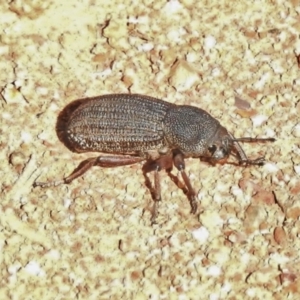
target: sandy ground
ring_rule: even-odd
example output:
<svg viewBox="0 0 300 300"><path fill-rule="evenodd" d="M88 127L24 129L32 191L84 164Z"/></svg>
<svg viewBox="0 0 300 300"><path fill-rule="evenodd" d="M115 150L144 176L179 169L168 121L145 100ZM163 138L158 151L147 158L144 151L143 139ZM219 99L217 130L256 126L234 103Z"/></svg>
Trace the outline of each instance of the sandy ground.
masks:
<svg viewBox="0 0 300 300"><path fill-rule="evenodd" d="M1 98L0 158L1 162L0 243L1 299L291 299L300 299L300 243L299 236L300 196L300 106L299 95L300 73L300 1L216 1L173 0L167 1L103 1L99 0L65 1L17 1L1 4L0 74ZM160 98L174 103L195 105L208 111L236 136L275 137L276 143L243 144L250 159L265 155L267 162L264 167L239 167L229 164L212 166L195 159L186 160L187 170L203 210L203 214L191 215L187 197L162 171L162 200L157 225L150 226L151 195L146 187L140 164L112 169L94 168L71 184L45 189L32 187L34 182L52 180L67 175L85 158L96 154L78 154L70 152L56 137L55 124L59 111L75 99L120 92L139 93Z"/></svg>

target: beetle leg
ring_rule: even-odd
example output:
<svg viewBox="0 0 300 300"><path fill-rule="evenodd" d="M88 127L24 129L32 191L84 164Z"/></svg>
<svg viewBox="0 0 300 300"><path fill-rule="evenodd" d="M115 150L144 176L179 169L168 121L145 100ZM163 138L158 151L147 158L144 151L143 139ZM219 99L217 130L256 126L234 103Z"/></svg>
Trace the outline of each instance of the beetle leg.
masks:
<svg viewBox="0 0 300 300"><path fill-rule="evenodd" d="M158 166L157 168L154 172L154 202L151 219L151 224L155 224L156 222L156 218L158 214L158 209L159 203L161 200L161 191L160 176L159 172L160 170Z"/></svg>
<svg viewBox="0 0 300 300"><path fill-rule="evenodd" d="M264 157L260 157L252 160L248 158L244 151L238 142L230 132L229 134L233 141L233 146L238 156L239 164L247 166L248 165L257 165L262 166L265 162L265 161ZM240 138L239 140L247 142L258 141L274 141L274 139L268 139L244 138Z"/></svg>
<svg viewBox="0 0 300 300"><path fill-rule="evenodd" d="M239 164L242 165L257 165L261 166L263 165L265 161L264 157L260 157L252 160L248 158L244 151L238 142L234 141L233 144L233 146L238 155Z"/></svg>
<svg viewBox="0 0 300 300"><path fill-rule="evenodd" d="M98 156L95 165L108 168L122 166L134 164L142 161L146 159L142 157L128 156Z"/></svg>
<svg viewBox="0 0 300 300"><path fill-rule="evenodd" d="M178 152L174 154L173 161L176 168L180 171L181 175L182 178L188 190L188 194L190 202L191 208L191 213L195 214L197 211L196 193L195 192L191 184L190 180L185 171L185 166L184 157L182 153L180 152Z"/></svg>
<svg viewBox="0 0 300 300"><path fill-rule="evenodd" d="M160 176L159 172L163 169L171 170L173 164L171 155L164 155L155 160L149 160L144 164L143 169L144 175L146 179L146 184L150 190L152 194L152 196L154 203L152 211L151 221L151 225L156 223L156 218L158 214L158 209L159 203L161 200L161 191ZM154 172L154 188L151 187L151 184L146 174L150 172Z"/></svg>
<svg viewBox="0 0 300 300"><path fill-rule="evenodd" d="M62 184L69 184L75 179L81 176L86 172L92 167L97 165L103 167L115 167L119 166L130 165L141 161L145 159L140 157L122 156L101 156L97 157L91 158L85 160L81 162L77 168L68 176L60 180L56 180L48 182L34 182L34 186L48 187L55 186Z"/></svg>

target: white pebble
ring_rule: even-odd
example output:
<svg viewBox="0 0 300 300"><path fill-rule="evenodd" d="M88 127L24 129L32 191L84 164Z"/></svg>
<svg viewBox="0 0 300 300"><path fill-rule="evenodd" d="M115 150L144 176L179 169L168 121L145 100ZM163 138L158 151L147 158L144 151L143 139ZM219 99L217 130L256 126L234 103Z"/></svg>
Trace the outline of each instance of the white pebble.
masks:
<svg viewBox="0 0 300 300"><path fill-rule="evenodd" d="M295 172L299 175L300 175L300 165L295 165L294 168Z"/></svg>
<svg viewBox="0 0 300 300"><path fill-rule="evenodd" d="M220 69L218 68L214 68L211 73L212 76L214 77L218 77L220 74Z"/></svg>
<svg viewBox="0 0 300 300"><path fill-rule="evenodd" d="M231 191L234 196L241 196L243 195L243 191L236 185L234 185L233 187L232 185Z"/></svg>
<svg viewBox="0 0 300 300"><path fill-rule="evenodd" d="M227 293L231 291L232 287L230 283L226 282L225 282L221 289L221 291L222 291Z"/></svg>
<svg viewBox="0 0 300 300"><path fill-rule="evenodd" d="M55 249L50 250L47 254L47 256L51 257L49 258L52 259L57 260L61 258L61 255L59 251Z"/></svg>
<svg viewBox="0 0 300 300"><path fill-rule="evenodd" d="M211 295L210 293L209 299L212 300L218 300L219 298L218 294L214 293L212 293Z"/></svg>
<svg viewBox="0 0 300 300"><path fill-rule="evenodd" d="M21 138L23 142L27 143L31 141L32 139L32 135L28 132L24 132L24 130L21 134Z"/></svg>
<svg viewBox="0 0 300 300"><path fill-rule="evenodd" d="M254 288L249 288L246 292L247 296L253 298L256 296L256 293Z"/></svg>
<svg viewBox="0 0 300 300"><path fill-rule="evenodd" d="M151 43L145 43L140 46L138 48L139 51L148 52L154 48L154 45Z"/></svg>
<svg viewBox="0 0 300 300"><path fill-rule="evenodd" d="M273 173L277 172L279 169L275 163L271 163L269 162L264 164L264 170L265 168L268 172Z"/></svg>
<svg viewBox="0 0 300 300"><path fill-rule="evenodd" d="M210 35L206 37L204 41L204 47L208 50L209 50L215 47L216 43L216 41L215 37L214 37Z"/></svg>
<svg viewBox="0 0 300 300"><path fill-rule="evenodd" d="M263 74L259 80L260 81L257 81L254 85L255 88L258 89L262 89L265 85L270 76L270 73L267 73Z"/></svg>
<svg viewBox="0 0 300 300"><path fill-rule="evenodd" d="M64 207L68 209L72 203L72 200L68 198L64 199L64 203L63 201Z"/></svg>
<svg viewBox="0 0 300 300"><path fill-rule="evenodd" d="M256 115L251 118L251 119L254 127L258 127L260 126L268 119L267 116L263 115Z"/></svg>
<svg viewBox="0 0 300 300"><path fill-rule="evenodd" d="M40 266L37 262L33 261L31 261L25 266L24 270L28 273L32 275L41 276L45 275L44 271L40 268Z"/></svg>
<svg viewBox="0 0 300 300"><path fill-rule="evenodd" d="M210 266L207 270L207 274L215 277L219 276L221 274L221 270L219 266L215 265L214 266Z"/></svg>
<svg viewBox="0 0 300 300"><path fill-rule="evenodd" d="M15 264L8 267L8 273L12 275L15 275L20 268L21 268L21 264L18 262L16 263Z"/></svg>
<svg viewBox="0 0 300 300"><path fill-rule="evenodd" d="M300 123L298 123L293 129L292 134L296 137L300 137Z"/></svg>
<svg viewBox="0 0 300 300"><path fill-rule="evenodd" d="M172 0L168 1L164 8L168 13L169 14L175 13L181 10L182 10L182 5L178 2L180 1L175 0Z"/></svg>
<svg viewBox="0 0 300 300"><path fill-rule="evenodd" d="M201 226L201 227L192 231L192 234L195 239L202 244L204 244L207 240L209 236L209 231L203 226Z"/></svg>

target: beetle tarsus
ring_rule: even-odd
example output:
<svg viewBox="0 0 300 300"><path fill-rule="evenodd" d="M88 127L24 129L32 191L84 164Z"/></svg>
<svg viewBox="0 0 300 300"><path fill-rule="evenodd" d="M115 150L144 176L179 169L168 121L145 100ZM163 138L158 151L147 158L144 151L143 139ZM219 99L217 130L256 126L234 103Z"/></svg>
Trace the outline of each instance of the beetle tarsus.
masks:
<svg viewBox="0 0 300 300"><path fill-rule="evenodd" d="M241 160L240 163L240 165L244 166L253 165L263 166L265 163L265 158L263 157L259 157L259 158L251 160L249 159L245 160Z"/></svg>
<svg viewBox="0 0 300 300"><path fill-rule="evenodd" d="M151 221L151 225L153 225L157 224L156 219L158 214L158 210L159 202L157 201L155 201L153 205L151 216L150 223Z"/></svg>
<svg viewBox="0 0 300 300"><path fill-rule="evenodd" d="M196 214L198 206L196 200L196 198L195 197L191 197L190 203L191 207L191 212L192 214Z"/></svg>
<svg viewBox="0 0 300 300"><path fill-rule="evenodd" d="M58 180L47 182L35 182L33 185L33 187L37 187L39 186L43 188L53 187L66 183L65 180L66 179L61 179L63 180Z"/></svg>

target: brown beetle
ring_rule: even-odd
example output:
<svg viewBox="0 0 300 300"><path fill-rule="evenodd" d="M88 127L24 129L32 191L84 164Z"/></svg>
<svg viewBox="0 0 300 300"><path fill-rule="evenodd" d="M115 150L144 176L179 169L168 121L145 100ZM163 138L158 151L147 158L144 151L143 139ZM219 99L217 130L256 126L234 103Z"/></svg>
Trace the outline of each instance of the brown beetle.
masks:
<svg viewBox="0 0 300 300"><path fill-rule="evenodd" d="M170 170L173 165L179 170L187 189L191 205L191 213L197 212L196 194L185 171L184 158L189 157L197 157L213 163L227 158L230 154L234 154L241 165L263 165L264 161L262 157L252 160L248 159L238 142L249 142L274 141L274 138L252 138L246 137L235 139L218 121L205 111L196 107L185 105L176 105L151 97L135 94L112 94L92 98L77 100L66 106L58 118L57 129L59 139L71 150L75 152L96 152L109 153L114 155L102 155L84 160L72 174L60 180L49 182L36 182L35 186L49 187L71 182L76 178L80 176L93 166L110 167L129 165L146 160L143 169L145 173L154 171L154 207L151 219L153 223L157 214L157 204L161 199L159 171L163 169Z"/></svg>

